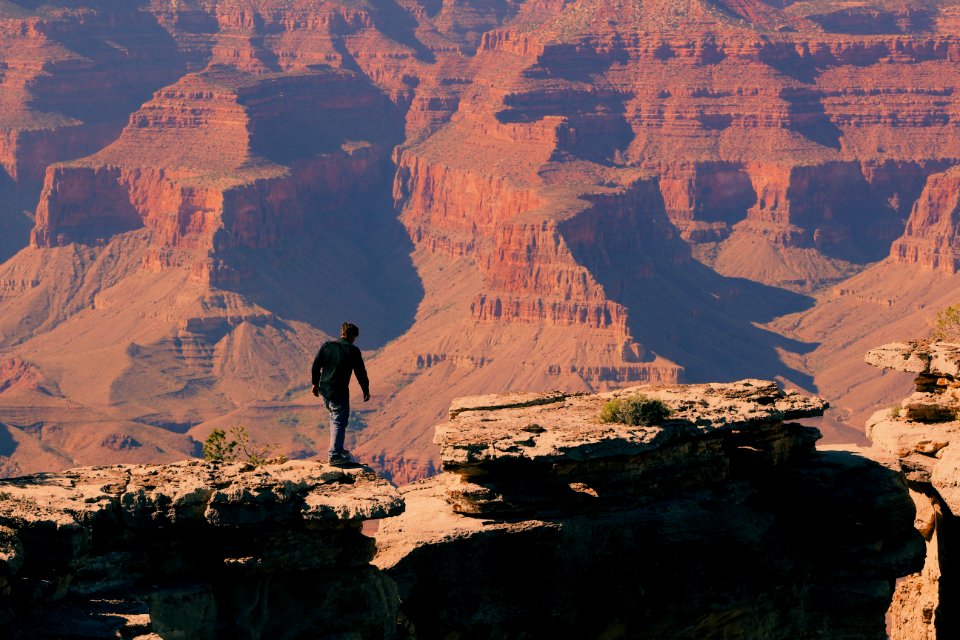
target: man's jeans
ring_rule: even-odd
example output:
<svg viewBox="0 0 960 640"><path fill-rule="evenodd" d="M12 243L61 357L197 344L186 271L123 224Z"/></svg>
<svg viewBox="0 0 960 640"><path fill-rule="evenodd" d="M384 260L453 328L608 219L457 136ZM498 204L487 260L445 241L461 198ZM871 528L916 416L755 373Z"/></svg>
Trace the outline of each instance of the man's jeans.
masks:
<svg viewBox="0 0 960 640"><path fill-rule="evenodd" d="M344 446L345 434L348 423L350 410L349 405L349 396L333 396L325 400L325 405L330 413L330 446L329 453L332 457L335 454L342 454L344 451Z"/></svg>

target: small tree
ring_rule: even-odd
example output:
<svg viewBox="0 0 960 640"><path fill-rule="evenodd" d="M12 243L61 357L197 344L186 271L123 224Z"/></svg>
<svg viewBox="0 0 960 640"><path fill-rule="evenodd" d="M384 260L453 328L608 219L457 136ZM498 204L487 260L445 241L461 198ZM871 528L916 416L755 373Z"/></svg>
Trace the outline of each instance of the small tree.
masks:
<svg viewBox="0 0 960 640"><path fill-rule="evenodd" d="M940 310L933 322L930 337L932 339L953 342L960 342L960 304L952 305Z"/></svg>
<svg viewBox="0 0 960 640"><path fill-rule="evenodd" d="M227 441L227 437L226 432L220 429L214 429L207 438L204 443L203 448L204 459L211 462L234 462L237 458L236 448L238 444L236 440Z"/></svg>
<svg viewBox="0 0 960 640"><path fill-rule="evenodd" d="M271 444L261 445L254 443L244 425L238 425L231 428L229 441L227 433L220 429L214 429L205 441L203 448L204 457L206 461L230 463L242 458L245 463L255 467L270 463L282 463L288 460L284 455L272 456L277 445Z"/></svg>
<svg viewBox="0 0 960 640"><path fill-rule="evenodd" d="M606 423L620 423L638 426L646 426L658 424L670 415L671 411L662 401L639 395L625 398L615 398L604 404L599 415L600 421Z"/></svg>

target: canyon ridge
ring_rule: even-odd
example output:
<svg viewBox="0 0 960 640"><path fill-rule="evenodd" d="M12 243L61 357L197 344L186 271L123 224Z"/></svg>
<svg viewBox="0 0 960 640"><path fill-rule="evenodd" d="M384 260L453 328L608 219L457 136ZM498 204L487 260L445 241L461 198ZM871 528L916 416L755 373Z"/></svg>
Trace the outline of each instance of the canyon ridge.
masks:
<svg viewBox="0 0 960 640"><path fill-rule="evenodd" d="M372 381L373 402L356 405L349 448L399 485L439 472L433 430L455 397L511 391L597 392L633 385L763 378L825 398L834 409L817 423L828 442L863 443L866 417L910 393L910 381L864 364L861 355L879 343L923 335L937 311L958 301L960 178L960 2L949 0L644 0L460 0L140 0L0 1L0 475L11 476L80 465L161 463L194 456L211 430L244 423L254 438L298 459L326 451L326 413L309 391L308 367L319 345L345 320L358 323Z"/></svg>

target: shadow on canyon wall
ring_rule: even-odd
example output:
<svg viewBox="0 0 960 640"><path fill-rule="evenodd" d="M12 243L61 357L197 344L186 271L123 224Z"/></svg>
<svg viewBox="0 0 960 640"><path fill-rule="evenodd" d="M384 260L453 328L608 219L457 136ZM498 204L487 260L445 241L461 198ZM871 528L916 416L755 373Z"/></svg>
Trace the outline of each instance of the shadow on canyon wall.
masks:
<svg viewBox="0 0 960 640"><path fill-rule="evenodd" d="M18 444L12 435L11 430L14 428L0 422L0 456L10 457L18 447Z"/></svg>
<svg viewBox="0 0 960 640"><path fill-rule="evenodd" d="M82 61L50 65L50 72L39 76L30 90L34 108L60 113L87 123L111 122L124 123L130 115L158 89L174 81L187 71L187 62L172 34L159 23L156 16L143 9L149 3L139 0L132 3L94 2L92 6L97 14L90 17L91 27L87 30L63 30L49 29L51 38L78 55ZM101 72L94 69L110 69L109 83ZM77 82L75 77L89 75L84 82Z"/></svg>
<svg viewBox="0 0 960 640"><path fill-rule="evenodd" d="M0 227L0 263L4 262L29 244L30 232L33 227L34 223L28 214L29 210L36 205L35 193L24 196L18 193L7 175L0 170Z"/></svg>
<svg viewBox="0 0 960 640"><path fill-rule="evenodd" d="M683 364L687 382L730 381L750 377L787 379L809 390L816 390L813 377L784 363L779 354L783 351L804 354L814 350L819 343L805 343L787 338L758 326L779 316L802 311L814 305L813 298L739 278L723 277L697 261L671 268L669 273L654 272L651 277L632 281L613 297L627 306L630 311L629 329L638 341L654 352ZM649 304L660 300L670 300L670 305Z"/></svg>
<svg viewBox="0 0 960 640"><path fill-rule="evenodd" d="M423 286L411 258L413 243L397 218L389 191L390 181L383 180L374 192L348 204L346 210L323 213L308 224L302 237L288 239L278 248L237 252L227 260L243 265L244 276L231 288L286 320L302 321L336 336L343 321L351 321L361 327L360 344L364 350L379 348L406 332L413 324L415 314L424 294Z"/></svg>
<svg viewBox="0 0 960 640"><path fill-rule="evenodd" d="M757 326L782 315L801 311L814 305L813 298L740 278L724 277L691 257L689 246L681 239L666 214L662 197L655 179L634 184L623 195L586 197L594 206L563 224L562 233L576 259L590 270L611 299L627 307L629 328L634 338L652 352L683 364L687 382L726 381L751 377L787 379L807 389L816 389L811 376L782 362L780 350L801 354L814 350L817 345L789 339Z"/></svg>

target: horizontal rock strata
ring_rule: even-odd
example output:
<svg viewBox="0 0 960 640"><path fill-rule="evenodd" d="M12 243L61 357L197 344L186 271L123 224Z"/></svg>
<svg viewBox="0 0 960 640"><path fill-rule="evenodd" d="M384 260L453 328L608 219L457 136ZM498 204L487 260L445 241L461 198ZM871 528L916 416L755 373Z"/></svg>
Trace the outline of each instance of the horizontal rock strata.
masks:
<svg viewBox="0 0 960 640"><path fill-rule="evenodd" d="M921 341L891 343L873 350L865 357L868 363L881 368L915 374L916 391L895 407L876 412L867 423L867 432L877 453L892 459L892 466L901 469L907 478L917 508L916 527L926 540L927 554L924 569L900 581L891 610L891 639L910 640L953 637L960 632L960 619L950 605L958 596L956 552L960 543L957 536L958 518L960 511L960 344Z"/></svg>
<svg viewBox="0 0 960 640"><path fill-rule="evenodd" d="M402 611L422 638L467 637L884 638L884 613L892 596L894 579L918 568L923 554L922 538L913 530L913 506L901 475L849 451L816 452L817 430L789 421L822 414L827 405L819 399L782 391L772 381L744 380L736 383L634 388L599 395L511 394L463 399L452 405L449 422L436 428L444 474L402 489L407 508L403 516L383 522L377 534L377 563L398 583ZM662 401L671 411L661 423L642 426L600 423L597 415L606 401L640 394Z"/></svg>
<svg viewBox="0 0 960 640"><path fill-rule="evenodd" d="M44 474L0 481L0 612L6 637L115 638L154 633L163 638L300 638L352 633L364 638L383 638L393 633L396 619L396 591L391 581L369 563L374 551L373 541L360 532L364 520L395 515L403 510L403 502L394 488L365 468L341 469L302 460L256 467L189 461L167 465L125 465L74 469L58 475Z"/></svg>

